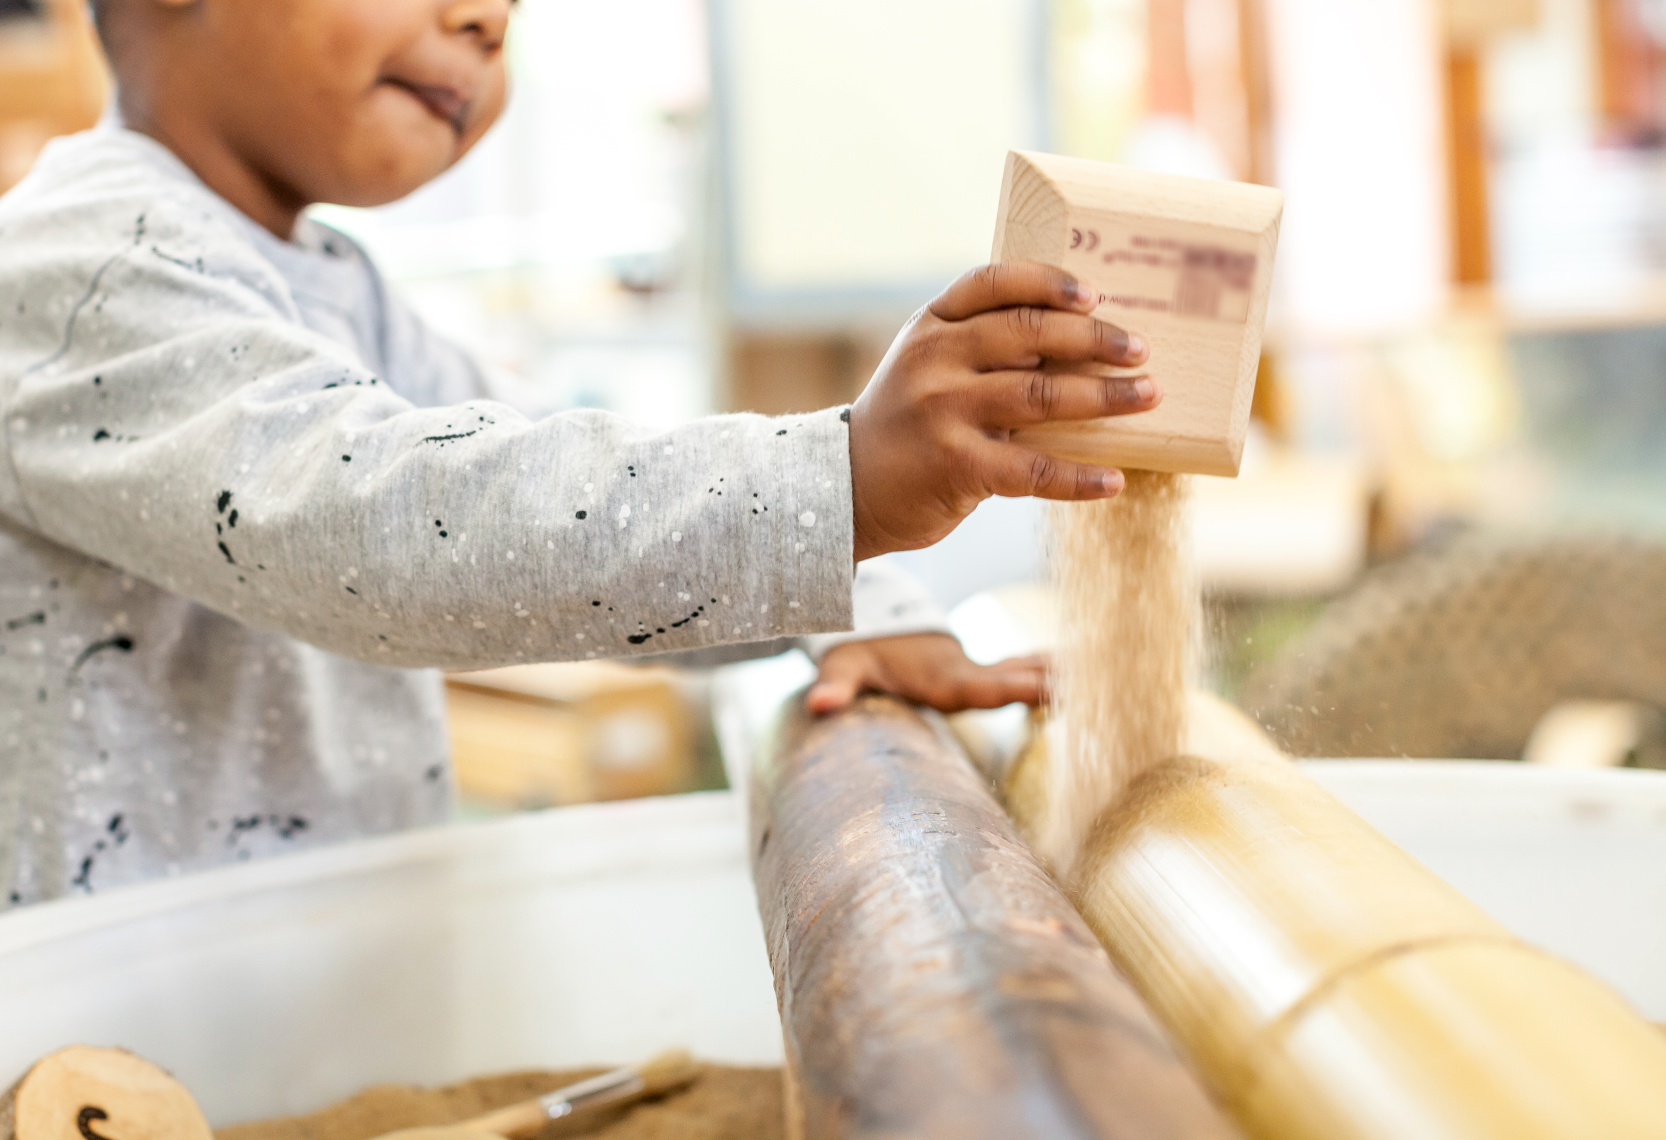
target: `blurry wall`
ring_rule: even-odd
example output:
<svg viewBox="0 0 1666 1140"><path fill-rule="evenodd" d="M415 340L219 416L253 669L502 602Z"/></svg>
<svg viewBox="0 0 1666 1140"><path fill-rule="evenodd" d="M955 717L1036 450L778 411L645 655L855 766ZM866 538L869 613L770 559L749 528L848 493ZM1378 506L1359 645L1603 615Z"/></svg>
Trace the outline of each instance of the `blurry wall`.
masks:
<svg viewBox="0 0 1666 1140"><path fill-rule="evenodd" d="M0 193L24 176L42 147L51 137L91 127L101 114L109 85L101 53L84 7L78 0L10 0L0 7Z"/></svg>
<svg viewBox="0 0 1666 1140"><path fill-rule="evenodd" d="M1268 0L1269 31L1274 70L1274 119L1277 142L1276 180L1288 197L1279 253L1274 323L1320 333L1362 333L1412 326L1438 313L1448 296L1448 231L1438 10L1432 0Z"/></svg>
<svg viewBox="0 0 1666 1140"><path fill-rule="evenodd" d="M649 424L668 426L714 410L713 378L706 331L695 296L701 236L704 118L709 82L705 13L701 0L613 0L601 5L569 0L528 0L519 6L507 41L513 92L504 118L459 166L403 201L373 211L317 207L316 216L355 235L433 325L485 355L490 362L532 380L557 406L607 408Z"/></svg>
<svg viewBox="0 0 1666 1140"><path fill-rule="evenodd" d="M860 0L830 6L810 0L710 0L717 82L714 105L722 308L727 325L740 329L803 330L873 321L893 325L966 267L987 260L1004 157L1010 147L1039 145L1045 140L1043 11L1039 0Z"/></svg>

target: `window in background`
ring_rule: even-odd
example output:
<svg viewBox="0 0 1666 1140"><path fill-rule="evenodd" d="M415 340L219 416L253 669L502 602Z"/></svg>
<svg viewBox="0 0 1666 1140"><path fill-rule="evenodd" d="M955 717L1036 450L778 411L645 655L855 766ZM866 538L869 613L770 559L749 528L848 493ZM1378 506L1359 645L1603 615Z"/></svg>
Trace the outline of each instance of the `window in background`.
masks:
<svg viewBox="0 0 1666 1140"><path fill-rule="evenodd" d="M562 405L607 407L643 422L668 426L711 410L711 385L695 302L693 256L697 243L699 135L708 88L703 5L697 0L621 0L598 6L569 0L535 0L519 7L508 44L513 94L505 118L457 168L405 200L376 210L319 208L316 215L361 240L400 290L435 327L554 394Z"/></svg>
<svg viewBox="0 0 1666 1140"><path fill-rule="evenodd" d="M1041 0L851 0L834 6L805 0L714 0L715 57L719 62L718 124L727 310L740 325L822 327L880 315L901 319L956 275L988 257L1005 154L1010 149L1043 146L1047 135L1044 111L1045 25Z"/></svg>
<svg viewBox="0 0 1666 1140"><path fill-rule="evenodd" d="M1048 95L1052 105L1056 143L1062 153L1104 161L1115 161L1122 156L1122 147L1145 111L1147 8L1145 0L1049 0L1050 58Z"/></svg>
<svg viewBox="0 0 1666 1140"><path fill-rule="evenodd" d="M1046 146L1046 0L852 0L835 6L807 0L710 0L714 73L715 252L713 310L721 337L724 407L784 414L832 406L855 399L906 318L955 276L988 259L1006 151Z"/></svg>

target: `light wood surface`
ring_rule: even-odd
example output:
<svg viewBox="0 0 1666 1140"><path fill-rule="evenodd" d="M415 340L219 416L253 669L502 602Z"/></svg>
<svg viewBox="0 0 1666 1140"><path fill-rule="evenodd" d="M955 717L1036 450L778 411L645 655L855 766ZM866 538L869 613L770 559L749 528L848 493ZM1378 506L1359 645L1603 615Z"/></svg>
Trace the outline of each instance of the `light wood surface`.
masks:
<svg viewBox="0 0 1666 1140"><path fill-rule="evenodd" d="M1162 386L1164 401L1155 411L1080 424L1054 423L1015 433L1014 439L1067 458L1141 469L1228 476L1238 474L1258 366L1283 200L1279 190L1245 184L1204 181L1055 156L1015 152L1009 156L1002 190L993 260L1034 260L1058 266L1097 286L1104 298L1095 315L1144 336L1151 345L1151 361L1142 368Z"/></svg>
<svg viewBox="0 0 1666 1140"><path fill-rule="evenodd" d="M1528 947L1296 771L1247 719L1204 701L1187 747L1201 755L1177 758L1146 773L1117 811L1103 819L1083 861L1081 912L1214 1094L1251 1136L1273 1140L1377 1140L1424 1136L1458 1140L1639 1140L1666 1135L1666 1041L1607 988L1559 961Z"/></svg>
<svg viewBox="0 0 1666 1140"><path fill-rule="evenodd" d="M1543 0L1442 0L1441 13L1445 35L1451 44L1474 47L1502 35L1529 30L1536 26L1542 18Z"/></svg>
<svg viewBox="0 0 1666 1140"><path fill-rule="evenodd" d="M162 1069L124 1050L75 1046L52 1054L37 1062L0 1100L0 1140L213 1140L211 1129L189 1092Z"/></svg>
<svg viewBox="0 0 1666 1140"><path fill-rule="evenodd" d="M782 1014L794 1112L787 1134L815 1140L826 1137L1085 1138L1208 1140L1236 1135L1171 1051L1163 1034L1098 948L1079 916L1023 845L984 780L943 732L897 701L868 697L844 714L811 720L797 706L754 777L751 801L755 881Z"/></svg>

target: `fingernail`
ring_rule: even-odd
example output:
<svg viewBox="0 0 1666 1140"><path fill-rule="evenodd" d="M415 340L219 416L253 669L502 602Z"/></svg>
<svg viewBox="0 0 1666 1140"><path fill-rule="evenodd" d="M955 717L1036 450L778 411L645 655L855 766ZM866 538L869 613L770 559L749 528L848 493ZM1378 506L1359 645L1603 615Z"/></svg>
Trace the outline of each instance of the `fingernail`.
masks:
<svg viewBox="0 0 1666 1140"><path fill-rule="evenodd" d="M1102 487L1107 497L1114 496L1122 491L1126 480L1121 472L1113 469L1105 472L1101 477Z"/></svg>
<svg viewBox="0 0 1666 1140"><path fill-rule="evenodd" d="M1155 398L1157 390L1154 382L1148 377L1140 377L1133 383L1133 389L1141 403L1149 403Z"/></svg>
<svg viewBox="0 0 1666 1140"><path fill-rule="evenodd" d="M1131 357L1141 357L1146 353L1148 345L1145 339L1138 334L1130 332L1127 337L1127 354Z"/></svg>
<svg viewBox="0 0 1666 1140"><path fill-rule="evenodd" d="M1075 287L1079 303L1086 305L1097 305L1099 297L1097 289L1086 281L1077 280Z"/></svg>

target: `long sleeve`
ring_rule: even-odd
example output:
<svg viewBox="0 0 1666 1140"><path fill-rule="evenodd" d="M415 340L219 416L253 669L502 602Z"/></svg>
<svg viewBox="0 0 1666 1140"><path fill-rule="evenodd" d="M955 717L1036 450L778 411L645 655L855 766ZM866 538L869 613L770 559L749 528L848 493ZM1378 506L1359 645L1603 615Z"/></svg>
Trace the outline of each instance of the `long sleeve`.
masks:
<svg viewBox="0 0 1666 1140"><path fill-rule="evenodd" d="M859 563L852 588L853 630L821 634L805 638L804 648L817 662L833 648L851 641L868 640L919 633L950 633L948 618L924 584L887 558L882 557Z"/></svg>
<svg viewBox="0 0 1666 1140"><path fill-rule="evenodd" d="M378 664L472 668L522 661L661 652L845 628L851 623L851 523L847 423L838 411L779 419L729 415L654 434L608 414L582 411L536 420L484 399L441 408L417 408L339 344L302 326L280 276L222 221L180 204L108 196L81 211L12 209L0 222L6 257L0 272L0 512L43 536L247 623Z"/></svg>

